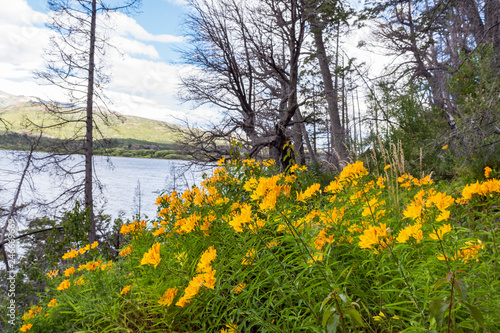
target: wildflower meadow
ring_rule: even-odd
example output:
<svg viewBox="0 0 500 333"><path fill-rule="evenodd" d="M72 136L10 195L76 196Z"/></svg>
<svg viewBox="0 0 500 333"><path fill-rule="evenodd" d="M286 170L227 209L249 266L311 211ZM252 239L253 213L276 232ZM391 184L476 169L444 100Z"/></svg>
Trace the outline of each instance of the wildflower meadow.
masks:
<svg viewBox="0 0 500 333"><path fill-rule="evenodd" d="M368 170L361 160L346 166L336 179L326 180L304 166L295 165L280 174L273 160L258 161L246 159L222 160L212 176L206 176L202 184L183 193L165 193L157 199L158 217L150 221L136 221L122 226L120 232L127 238L115 260L107 261L101 256L99 244L78 244L62 257L60 265L47 273L48 287L44 300L25 313L20 324L20 332L371 332L427 332L431 333L500 332L500 278L498 268L500 201L500 183L494 170L487 168L482 178L471 184L435 183L431 175L409 175L397 161Z"/></svg>

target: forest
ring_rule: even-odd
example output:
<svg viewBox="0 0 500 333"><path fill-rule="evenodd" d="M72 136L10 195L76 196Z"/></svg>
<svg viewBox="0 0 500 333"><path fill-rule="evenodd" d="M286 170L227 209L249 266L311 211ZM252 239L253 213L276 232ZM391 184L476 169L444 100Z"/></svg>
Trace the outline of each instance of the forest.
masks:
<svg viewBox="0 0 500 333"><path fill-rule="evenodd" d="M2 259L1 284L7 292L1 295L0 329L4 332L402 332L452 333L497 332L500 325L498 262L500 206L500 0L385 0L354 3L331 0L187 0L188 13L182 25L187 47L179 49L183 63L192 68L181 76L180 101L216 109L221 117L199 128L189 122L169 128L178 156L213 167L200 183L186 190L160 193L157 216L145 219L141 216L112 218L95 208L94 196L100 185L93 172L93 154L110 148L105 128L120 122L120 116L109 109L105 89L111 75L104 59L110 45L96 23L114 11L131 15L140 8L140 0L49 0L52 16L48 25L54 32L45 70L35 73L38 79L66 90L70 102L40 101L44 116L25 120L23 167L14 197L0 206ZM14 223L27 207L17 202L32 173L45 168L74 183L44 208L61 207L62 202L73 206L54 217L42 214L15 230ZM67 135L56 143L42 138L62 127ZM68 155L84 154L84 162L67 168ZM377 55L375 65L360 56L365 51ZM0 124L8 135L10 126L0 115ZM35 151L50 152L38 160ZM15 257L17 243L25 253Z"/></svg>

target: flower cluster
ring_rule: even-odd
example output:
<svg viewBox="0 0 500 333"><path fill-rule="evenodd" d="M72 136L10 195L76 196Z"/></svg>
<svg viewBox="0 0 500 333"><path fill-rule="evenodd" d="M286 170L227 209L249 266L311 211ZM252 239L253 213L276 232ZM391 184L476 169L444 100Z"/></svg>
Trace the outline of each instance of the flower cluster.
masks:
<svg viewBox="0 0 500 333"><path fill-rule="evenodd" d="M183 296L177 301L176 305L181 307L185 307L198 293L201 287L203 286L207 288L214 289L216 280L215 276L216 270L213 270L211 263L216 257L216 252L215 248L211 245L202 255L199 262L197 267L197 271L202 273L195 275L184 290Z"/></svg>
<svg viewBox="0 0 500 333"><path fill-rule="evenodd" d="M147 222L143 220L141 221L135 221L129 224L125 224L121 226L120 233L124 235L125 235L129 233L134 233L138 232L146 227Z"/></svg>
<svg viewBox="0 0 500 333"><path fill-rule="evenodd" d="M60 279L56 270L47 273L57 289L65 293L47 304L51 312L69 308L65 302L97 290L116 299L116 307L127 311L128 330L140 321L154 330L237 332L239 326L256 323L234 315L234 308L257 315L273 331L306 331L311 329L311 318L321 318L322 314L315 311L328 295L337 295L341 309L348 311L347 330L353 327L356 308L352 306L358 298L369 304L377 304L377 309L362 321L373 331L399 331L411 326L430 327L416 319L408 319L404 311L412 312L412 318L420 318L419 313L412 308L416 302L421 309L428 309L427 298L434 297L435 290L425 289L430 275L450 269L457 270L483 259L491 252L491 242L482 234L474 235L464 232L466 227L458 215L459 211L468 209L473 205L458 205L452 196L433 188L431 177L416 178L406 173L399 178L389 164L384 169L384 176L370 174L362 161L347 165L339 175L324 188L306 167L293 164L285 173L277 173L273 161L257 162L253 160L221 160L212 177L205 176L201 186L194 186L181 193L162 194L157 200L158 216L154 222L138 221L122 226L120 232L125 235L129 234L116 262L93 261L63 270ZM466 186L462 192L465 204L477 194L488 201L498 193L496 180L489 178L491 171L485 170L486 181ZM281 309L288 311L287 304L291 304L298 319L279 327ZM91 245L67 252L65 258L74 258L91 249ZM331 277L337 280L351 293L333 291ZM407 304L403 310L389 306L391 301ZM423 266L427 269L424 280L419 272ZM32 321L36 326L42 315ZM208 318L202 318L208 311L212 312ZM471 274L478 274L479 269L473 269Z"/></svg>
<svg viewBox="0 0 500 333"><path fill-rule="evenodd" d="M151 265L155 267L156 268L157 267L161 260L160 254L160 250L161 244L158 242L154 244L153 245L149 251L143 255L143 257L140 263L140 265Z"/></svg>
<svg viewBox="0 0 500 333"><path fill-rule="evenodd" d="M71 259L84 254L92 249L96 248L98 246L98 242L96 241L91 244L88 244L84 247L77 249L73 249L69 251L65 254L63 255L62 259Z"/></svg>

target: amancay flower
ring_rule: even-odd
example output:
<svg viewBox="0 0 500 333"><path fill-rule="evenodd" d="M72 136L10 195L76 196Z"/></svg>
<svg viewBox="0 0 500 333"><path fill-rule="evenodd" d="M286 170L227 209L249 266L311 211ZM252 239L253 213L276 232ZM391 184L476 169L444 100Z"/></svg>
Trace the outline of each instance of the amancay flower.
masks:
<svg viewBox="0 0 500 333"><path fill-rule="evenodd" d="M23 324L21 328L20 329L21 332L26 332L30 330L31 330L31 329L33 325L31 324Z"/></svg>
<svg viewBox="0 0 500 333"><path fill-rule="evenodd" d="M405 228L401 230L397 238L396 237L397 242L401 243L405 243L411 238L416 239L414 240L418 243L423 240L423 234L421 229L422 225L419 223L415 223L414 225L410 225Z"/></svg>
<svg viewBox="0 0 500 333"><path fill-rule="evenodd" d="M128 285L126 286L121 290L120 295L122 295L126 294L130 291L131 287L131 285Z"/></svg>
<svg viewBox="0 0 500 333"><path fill-rule="evenodd" d="M485 178L489 178L490 176L490 174L492 170L489 166L486 166L484 170L484 172Z"/></svg>
<svg viewBox="0 0 500 333"><path fill-rule="evenodd" d="M123 257L127 256L127 255L131 254L132 250L132 245L129 245L119 252L119 255Z"/></svg>
<svg viewBox="0 0 500 333"><path fill-rule="evenodd" d="M172 287L174 288L170 288L166 291L164 293L158 302L160 305L165 306L170 306L172 303L174 299L177 294L178 290L176 287Z"/></svg>
<svg viewBox="0 0 500 333"><path fill-rule="evenodd" d="M306 189L303 193L301 190L299 194L299 192L297 192L297 196L296 201L306 203L306 200L313 196L316 192L320 190L321 185L319 183L315 183Z"/></svg>
<svg viewBox="0 0 500 333"><path fill-rule="evenodd" d="M64 275L67 277L68 277L75 273L75 268L73 267L71 267L69 268L64 271Z"/></svg>
<svg viewBox="0 0 500 333"><path fill-rule="evenodd" d="M358 245L363 249L365 248L369 249L373 249L375 253L379 253L379 249L384 249L391 240L388 234L388 230L387 225L383 223L379 226L371 226L367 229L364 230L363 235L359 235L359 241Z"/></svg>
<svg viewBox="0 0 500 333"><path fill-rule="evenodd" d="M239 285L233 289L233 293L235 294L239 294L243 289L244 288L245 288L247 284L245 283L239 283L241 284L237 284Z"/></svg>
<svg viewBox="0 0 500 333"><path fill-rule="evenodd" d="M38 306L35 305L26 313L22 316L22 320L25 321L29 320L33 318L39 313L42 311L42 308Z"/></svg>
<svg viewBox="0 0 500 333"><path fill-rule="evenodd" d="M451 231L451 227L449 224L445 224L436 231L438 232L433 232L429 234L429 236L431 239L438 240L442 240L444 235L450 231Z"/></svg>
<svg viewBox="0 0 500 333"><path fill-rule="evenodd" d="M211 246L203 253L198 264L197 269L198 272L207 272L209 269L212 261L215 260L216 256L216 249L212 246Z"/></svg>
<svg viewBox="0 0 500 333"><path fill-rule="evenodd" d="M70 286L70 282L67 278L66 280L63 280L57 288L57 290L64 290L69 288Z"/></svg>
<svg viewBox="0 0 500 333"><path fill-rule="evenodd" d="M252 206L245 203L240 206L240 213L235 215L229 222L229 225L233 227L233 229L237 232L243 232L243 228L248 224L252 223Z"/></svg>
<svg viewBox="0 0 500 333"><path fill-rule="evenodd" d="M143 257L140 263L140 265L152 265L156 268L158 264L159 264L161 260L160 253L160 248L161 244L158 242L154 244L153 245L149 251L143 255Z"/></svg>
<svg viewBox="0 0 500 333"><path fill-rule="evenodd" d="M47 273L46 274L49 278L53 279L54 277L58 275L59 270L52 270Z"/></svg>
<svg viewBox="0 0 500 333"><path fill-rule="evenodd" d="M255 259L256 253L255 249L252 248L246 253L242 261L242 265L248 265L252 264L253 260Z"/></svg>
<svg viewBox="0 0 500 333"><path fill-rule="evenodd" d="M69 259L77 257L79 254L79 252L77 250L73 249L71 250L62 256L62 259Z"/></svg>
<svg viewBox="0 0 500 333"><path fill-rule="evenodd" d="M58 300L54 298L54 299L51 300L47 305L47 307L53 307L58 305L57 301Z"/></svg>

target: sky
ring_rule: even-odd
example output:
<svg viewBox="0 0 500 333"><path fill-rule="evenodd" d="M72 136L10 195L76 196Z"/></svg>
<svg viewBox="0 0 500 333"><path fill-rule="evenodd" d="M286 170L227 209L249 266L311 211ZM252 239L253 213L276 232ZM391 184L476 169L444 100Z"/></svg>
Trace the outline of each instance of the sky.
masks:
<svg viewBox="0 0 500 333"><path fill-rule="evenodd" d="M143 0L139 12L129 16L122 14L115 14L113 18L114 31L110 41L120 52L110 50L108 61L111 65L111 80L106 93L112 102L109 108L126 115L133 115L176 123L178 118L202 119L215 111L207 107L194 109L189 105L180 104L177 98L180 72L190 69L186 66L181 64L178 53L174 49L184 46L181 26L186 10L184 0ZM45 0L9 0L9 6L3 7L0 13L0 91L15 95L34 96L39 98L60 100L64 98L61 92L53 87L41 85L34 79L33 72L44 69L43 51L48 45L50 30L45 27L48 10Z"/></svg>
<svg viewBox="0 0 500 333"><path fill-rule="evenodd" d="M176 97L180 82L179 74L193 69L180 63L179 54L174 50L186 45L182 36L182 22L187 10L184 0L143 0L140 11L133 15L113 14L114 30L110 41L121 52L110 51L108 61L111 65L112 79L106 93L113 103L109 107L113 110L126 115L133 115L175 123L179 123L178 119L188 118L196 127L196 123L212 120L217 116L215 109L205 106L194 109L191 105L181 104ZM64 100L63 96L55 87L40 85L34 80L33 71L44 69L43 51L48 45L50 30L43 24L48 20L46 0L9 0L9 6L4 6L0 12L0 91L15 95L35 96L44 99ZM349 54L356 56L360 60L381 65L380 59L355 48L357 41L366 37L366 31L355 32L355 37L350 39L354 44L347 47Z"/></svg>

